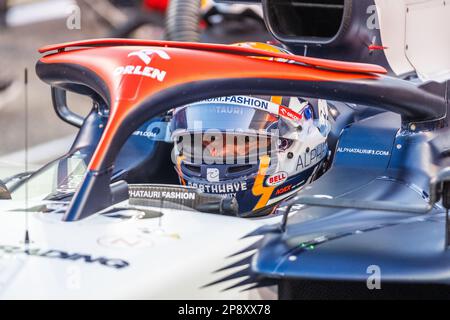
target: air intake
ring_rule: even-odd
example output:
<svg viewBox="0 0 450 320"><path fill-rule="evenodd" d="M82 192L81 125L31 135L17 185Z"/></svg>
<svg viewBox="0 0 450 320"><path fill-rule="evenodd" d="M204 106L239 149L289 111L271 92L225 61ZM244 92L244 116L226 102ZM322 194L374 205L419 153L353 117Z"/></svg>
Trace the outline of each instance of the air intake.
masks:
<svg viewBox="0 0 450 320"><path fill-rule="evenodd" d="M328 43L339 34L341 28L346 17L349 17L351 8L351 1L345 0L266 0L264 5L266 19L269 29L276 38L283 42L291 42Z"/></svg>

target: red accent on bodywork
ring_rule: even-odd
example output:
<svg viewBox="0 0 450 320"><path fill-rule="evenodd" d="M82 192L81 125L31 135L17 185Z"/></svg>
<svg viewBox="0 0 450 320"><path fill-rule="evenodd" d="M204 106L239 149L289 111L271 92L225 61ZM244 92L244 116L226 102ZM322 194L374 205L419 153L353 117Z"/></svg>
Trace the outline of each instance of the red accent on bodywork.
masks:
<svg viewBox="0 0 450 320"><path fill-rule="evenodd" d="M76 64L88 69L97 74L107 84L110 94L110 104L111 111L108 123L89 166L89 170L101 170L105 154L117 130L131 111L149 97L163 90L183 84L199 81L227 79L266 78L311 81L348 81L360 79L378 79L378 74L360 73L361 69L355 67L357 73L333 71L309 66L264 59L256 59L241 55L240 53L250 53L254 56L260 54L273 55L271 53L239 47L223 46L188 43L179 44L167 42L164 48L144 46L122 46L86 48L51 54L41 58L41 62L47 64ZM144 60L136 54L128 55L139 50L163 50L170 58L150 53L151 61L147 66ZM146 67L166 73L163 81L144 76L142 72ZM80 43L75 44L50 46L40 51L59 50L68 47L80 47ZM119 67L126 69L129 65L128 74L115 74ZM337 63L316 59L312 59L323 65ZM291 60L296 59L303 61L304 57L288 56ZM90 43L95 46L99 41L84 41ZM143 41L131 41L135 43L156 43ZM338 66L347 66L352 64L343 63ZM374 66L366 69L379 70ZM185 96L189 92L179 92ZM110 43L108 39L102 43Z"/></svg>
<svg viewBox="0 0 450 320"><path fill-rule="evenodd" d="M388 47L380 45L369 45L369 47L368 47L370 51L381 50L389 49L388 48Z"/></svg>
<svg viewBox="0 0 450 320"><path fill-rule="evenodd" d="M144 3L145 8L156 10L160 11L165 12L168 6L169 0L144 0L143 5Z"/></svg>
<svg viewBox="0 0 450 320"><path fill-rule="evenodd" d="M158 41L131 39L93 39L46 46L39 49L39 53L45 53L51 51L61 51L70 48L95 47L104 46L149 46L171 48L182 48L196 50L219 52L238 54L277 58L291 60L296 62L314 67L338 71L362 73L370 73L387 74L387 70L380 66L371 64L355 63L341 61L320 59L293 55L282 53L269 52L264 50L244 47L218 44L181 42L163 41Z"/></svg>

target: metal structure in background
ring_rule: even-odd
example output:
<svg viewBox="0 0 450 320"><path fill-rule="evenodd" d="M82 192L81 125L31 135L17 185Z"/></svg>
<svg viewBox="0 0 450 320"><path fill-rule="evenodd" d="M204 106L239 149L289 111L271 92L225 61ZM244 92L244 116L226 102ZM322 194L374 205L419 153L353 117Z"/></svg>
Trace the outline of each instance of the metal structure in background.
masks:
<svg viewBox="0 0 450 320"><path fill-rule="evenodd" d="M201 0L170 0L166 16L166 36L167 40L196 42L200 41Z"/></svg>
<svg viewBox="0 0 450 320"><path fill-rule="evenodd" d="M7 5L7 0L0 0L0 28L4 28L6 27L6 23Z"/></svg>
<svg viewBox="0 0 450 320"><path fill-rule="evenodd" d="M157 29L164 29L165 6L160 4L161 0L147 1L138 0L126 1L94 0L77 0L81 7L92 11L110 30L106 36L116 38L129 38L134 37L135 32L145 26Z"/></svg>

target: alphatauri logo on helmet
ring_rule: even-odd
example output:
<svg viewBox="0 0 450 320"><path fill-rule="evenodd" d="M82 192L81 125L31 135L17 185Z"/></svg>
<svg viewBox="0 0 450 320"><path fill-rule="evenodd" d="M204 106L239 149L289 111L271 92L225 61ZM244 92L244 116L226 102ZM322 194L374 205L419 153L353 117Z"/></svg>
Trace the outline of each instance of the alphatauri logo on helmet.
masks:
<svg viewBox="0 0 450 320"><path fill-rule="evenodd" d="M166 76L167 72L163 70L153 67L148 66L152 61L155 55L165 60L170 60L170 57L165 51L157 49L142 49L144 50L134 51L128 54L128 57L132 57L135 56L142 60L145 64L145 66L137 65L131 65L121 66L117 67L114 71L114 76L125 75L142 76L157 80L158 81L163 82Z"/></svg>
<svg viewBox="0 0 450 320"><path fill-rule="evenodd" d="M326 152L328 151L328 148L326 143L321 143L314 148L305 153L300 154L298 158L297 166L296 170L302 170L310 167L316 164L320 161L326 156Z"/></svg>

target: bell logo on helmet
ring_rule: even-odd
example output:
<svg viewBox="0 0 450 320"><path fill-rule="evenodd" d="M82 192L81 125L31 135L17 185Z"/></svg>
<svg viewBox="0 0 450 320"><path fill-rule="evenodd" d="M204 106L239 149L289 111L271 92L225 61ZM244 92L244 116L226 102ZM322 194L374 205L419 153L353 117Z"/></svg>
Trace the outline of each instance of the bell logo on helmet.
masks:
<svg viewBox="0 0 450 320"><path fill-rule="evenodd" d="M288 176L289 175L285 172L279 172L275 174L268 177L266 181L266 185L269 186L277 186L281 184L287 180Z"/></svg>

